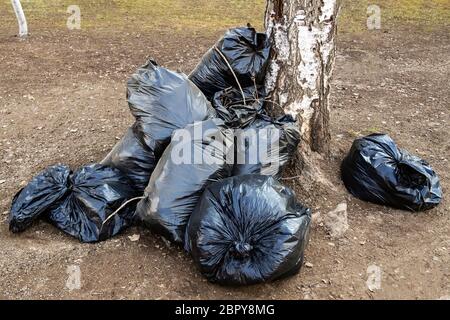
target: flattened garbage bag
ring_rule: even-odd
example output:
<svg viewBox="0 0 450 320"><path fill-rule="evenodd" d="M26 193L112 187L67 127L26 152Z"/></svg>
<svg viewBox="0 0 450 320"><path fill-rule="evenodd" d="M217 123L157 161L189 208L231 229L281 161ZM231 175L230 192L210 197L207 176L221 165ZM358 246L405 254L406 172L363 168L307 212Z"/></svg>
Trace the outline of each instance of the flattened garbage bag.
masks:
<svg viewBox="0 0 450 320"><path fill-rule="evenodd" d="M212 282L227 285L245 285L274 280L297 273L300 269L303 261L304 251L309 239L309 229L311 218L311 212L296 201L293 191L281 184L272 177L257 175L245 175L222 180L207 187L192 215L187 228L185 247L192 255L201 272Z"/></svg>
<svg viewBox="0 0 450 320"><path fill-rule="evenodd" d="M23 189L14 198L10 214L10 231L19 232L24 230L36 219L40 217L47 219L58 228L64 232L77 238L83 242L93 242L105 240L115 235L133 222L135 208L131 205L125 206L115 215L110 220L106 221L110 215L129 199L136 196L136 192L128 178L120 170L97 164L82 167L73 173L64 165L51 166L37 176Z"/></svg>
<svg viewBox="0 0 450 320"><path fill-rule="evenodd" d="M131 112L136 119L135 123L125 136L102 162L103 164L118 168L129 175L134 182L138 190L143 191L148 183L151 174L162 153L169 143L173 131L184 127L197 121L203 121L215 114L214 110L200 90L183 74L171 71L159 66L150 59L147 64L139 68L128 81L127 98Z"/></svg>
<svg viewBox="0 0 450 320"><path fill-rule="evenodd" d="M349 192L359 199L375 203L413 211L427 210L434 207L440 203L442 195L439 178L427 162L403 150L399 149L393 140L386 134L372 134L355 140L349 153L342 162L341 173L343 181Z"/></svg>
<svg viewBox="0 0 450 320"><path fill-rule="evenodd" d="M227 63L224 59L226 59L237 77L241 86L246 87L257 84L263 86L269 59L270 49L270 43L264 33L257 33L255 29L250 27L239 27L241 28L230 29L203 57L201 61L191 73L189 77L200 89L210 101L215 93L231 86L238 88L238 85Z"/></svg>
<svg viewBox="0 0 450 320"><path fill-rule="evenodd" d="M248 126L236 131L236 145L235 164L233 168L233 176L249 174L259 174L277 177L281 176L283 167L288 163L295 153L301 137L298 127L294 119L290 116L284 116L276 120L271 119L268 115L257 115L256 120Z"/></svg>
<svg viewBox="0 0 450 320"><path fill-rule="evenodd" d="M203 122L199 122L182 129L175 131L171 142L165 151L153 173L144 194L145 198L138 203L136 211L139 218L147 227L171 241L177 243L183 243L185 230L188 220L204 189L208 184L230 176L232 165L227 163L227 159L233 151L232 135L220 119L211 119Z"/></svg>
<svg viewBox="0 0 450 320"><path fill-rule="evenodd" d="M243 92L237 89L231 87L218 92L214 96L212 103L212 105L216 112L218 117L224 120L227 126L234 128L241 128L246 126L253 122L258 114L264 114L264 111L263 107L266 94L263 86L251 86L243 89Z"/></svg>

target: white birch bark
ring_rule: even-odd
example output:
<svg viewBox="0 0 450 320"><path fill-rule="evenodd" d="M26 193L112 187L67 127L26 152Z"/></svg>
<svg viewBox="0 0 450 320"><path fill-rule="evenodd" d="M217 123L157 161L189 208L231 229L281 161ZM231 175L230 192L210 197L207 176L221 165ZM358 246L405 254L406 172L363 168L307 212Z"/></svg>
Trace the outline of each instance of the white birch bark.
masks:
<svg viewBox="0 0 450 320"><path fill-rule="evenodd" d="M274 102L273 109L281 107L283 111L292 115L298 119L302 135L302 140L299 151L304 154L308 154L312 151L327 154L330 137L329 128L329 110L328 99L330 92L330 80L333 69L335 57L335 38L337 27L336 23L339 10L339 0L268 0L267 4L265 21L267 33L272 40L273 49L266 84L269 94Z"/></svg>

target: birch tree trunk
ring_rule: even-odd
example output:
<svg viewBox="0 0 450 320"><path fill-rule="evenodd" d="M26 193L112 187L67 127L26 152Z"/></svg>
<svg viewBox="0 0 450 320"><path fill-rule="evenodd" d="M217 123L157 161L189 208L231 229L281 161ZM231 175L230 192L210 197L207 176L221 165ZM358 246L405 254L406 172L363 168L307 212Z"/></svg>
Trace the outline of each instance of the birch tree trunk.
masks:
<svg viewBox="0 0 450 320"><path fill-rule="evenodd" d="M18 21L19 27L19 36L22 37L26 37L28 34L28 30L27 23L20 0L11 0L12 5Z"/></svg>
<svg viewBox="0 0 450 320"><path fill-rule="evenodd" d="M328 153L330 137L329 126L329 107L328 100L330 92L330 80L333 69L335 57L335 39L337 28L336 22L340 4L340 0L267 0L266 14L265 19L266 31L272 42L271 60L266 81L267 90L273 102L272 109L275 114L281 111L293 115L298 121L302 135L302 141L299 147L300 170L313 170L307 167L314 166L312 158Z"/></svg>

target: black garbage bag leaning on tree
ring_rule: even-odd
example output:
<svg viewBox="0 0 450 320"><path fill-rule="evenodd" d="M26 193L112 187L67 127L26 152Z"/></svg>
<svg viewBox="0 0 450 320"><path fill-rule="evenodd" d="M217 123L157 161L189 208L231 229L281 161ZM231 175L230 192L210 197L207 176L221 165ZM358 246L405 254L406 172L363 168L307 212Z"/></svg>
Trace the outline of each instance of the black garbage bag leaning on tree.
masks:
<svg viewBox="0 0 450 320"><path fill-rule="evenodd" d="M228 159L232 160L233 146L232 133L220 119L211 119L203 122L198 122L183 129L176 130L170 144L159 161L150 179L149 184L144 193L145 198L138 203L136 211L138 219L146 226L156 233L175 243L183 244L185 229L190 216L204 189L208 184L230 176L232 164L227 163Z"/></svg>
<svg viewBox="0 0 450 320"><path fill-rule="evenodd" d="M255 119L251 124L236 131L235 156L235 164L233 168L232 176L251 174L258 174L274 176L278 178L282 176L282 171L296 153L301 136L298 126L294 119L288 115L275 119L265 115L258 114Z"/></svg>
<svg viewBox="0 0 450 320"><path fill-rule="evenodd" d="M275 280L297 273L302 265L305 248L309 240L309 230L311 218L311 211L296 201L295 196L292 190L284 186L272 177L259 175L245 175L225 179L208 186L202 196L189 221L186 233L185 248L192 256L200 271L210 281L225 285L246 285Z"/></svg>
<svg viewBox="0 0 450 320"><path fill-rule="evenodd" d="M260 86L243 88L243 93L238 89L230 88L217 92L214 97L212 104L219 118L223 119L227 126L235 129L235 162L232 175L259 174L280 177L285 166L295 155L301 136L297 123L291 116L287 115L274 119L266 114L264 108L265 96L264 87ZM245 104L243 100L243 94L246 100Z"/></svg>
<svg viewBox="0 0 450 320"><path fill-rule="evenodd" d="M270 43L265 33L257 33L255 29L251 27L241 27L228 30L225 34L203 57L200 62L191 73L189 77L200 89L210 101L213 98L215 93L229 87L239 88L239 84L242 88L257 85L263 85L269 60L270 48ZM232 68L233 72L229 69Z"/></svg>
<svg viewBox="0 0 450 320"><path fill-rule="evenodd" d="M37 219L44 218L64 232L77 238L82 242L95 242L105 240L115 235L133 223L135 204L127 202L137 195L136 191L128 177L119 170L102 165L96 164L82 167L73 173L68 166L64 165L51 166L39 174L24 188L17 193L13 200L9 218L10 230L15 233L24 231L28 227ZM112 215L117 209L121 209L116 214Z"/></svg>
<svg viewBox="0 0 450 320"><path fill-rule="evenodd" d="M198 88L184 74L175 72L159 66L150 59L147 64L139 68L128 81L127 88L127 98L130 110L136 120L134 124L101 163L117 168L127 174L134 182L137 189L142 192L147 185L152 172L164 150L170 142L170 138L174 130L182 128L197 121L203 121L215 114L209 102Z"/></svg>
<svg viewBox="0 0 450 320"><path fill-rule="evenodd" d="M242 128L252 123L258 114L265 114L264 105L266 94L263 86L252 86L244 88L242 92L238 89L230 87L226 89L216 92L212 101L212 105L218 117L224 120L227 126L234 128Z"/></svg>
<svg viewBox="0 0 450 320"><path fill-rule="evenodd" d="M403 150L399 149L393 140L386 134L372 134L355 140L348 155L344 159L341 166L341 173L344 184L350 193L362 200L406 210L417 211L431 209L440 203L442 195L439 178L427 162Z"/></svg>

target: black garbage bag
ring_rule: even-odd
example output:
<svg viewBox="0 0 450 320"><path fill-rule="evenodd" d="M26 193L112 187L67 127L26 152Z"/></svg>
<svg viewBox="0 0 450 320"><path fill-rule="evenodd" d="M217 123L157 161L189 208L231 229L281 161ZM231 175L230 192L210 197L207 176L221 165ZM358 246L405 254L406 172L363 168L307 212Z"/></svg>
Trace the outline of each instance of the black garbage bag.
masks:
<svg viewBox="0 0 450 320"><path fill-rule="evenodd" d="M257 175L245 175L222 180L208 186L202 196L189 221L186 233L185 249L191 253L193 258L203 275L212 282L227 285L246 285L275 280L284 277L297 273L300 269L303 261L304 251L309 239L309 229L311 218L311 211L296 201L295 196L292 190L284 186L272 177Z"/></svg>
<svg viewBox="0 0 450 320"><path fill-rule="evenodd" d="M136 211L139 219L154 232L175 243L183 243L185 230L188 220L204 189L208 184L230 176L232 167L228 160L232 156L233 148L232 134L220 119L211 119L203 122L199 122L174 132L172 141L165 151L153 173L144 194L145 198L138 203Z"/></svg>
<svg viewBox="0 0 450 320"><path fill-rule="evenodd" d="M258 114L264 114L264 107L263 109L266 94L263 86L253 86L244 88L242 93L239 89L232 88L232 87L216 92L212 101L212 105L216 112L218 117L224 120L227 126L234 128L241 128L246 126L253 122Z"/></svg>
<svg viewBox="0 0 450 320"><path fill-rule="evenodd" d="M151 174L158 160L170 141L171 136L174 130L182 128L197 121L202 121L215 115L214 110L200 90L183 74L171 71L158 65L150 59L147 64L139 68L128 81L127 97L131 113L136 119L135 123L125 136L102 162L103 164L118 168L130 176L138 190L143 191L148 183Z"/></svg>
<svg viewBox="0 0 450 320"><path fill-rule="evenodd" d="M130 181L120 170L97 164L82 167L72 174L68 166L62 165L52 166L45 170L37 176L23 189L17 194L13 201L10 214L10 231L15 232L20 232L24 230L37 218L45 218L62 231L77 238L83 242L95 242L105 240L115 235L134 222L134 204L126 205L118 212L108 220L108 217L129 200L136 196L136 192Z"/></svg>
<svg viewBox="0 0 450 320"><path fill-rule="evenodd" d="M235 164L233 170L233 175L257 174L270 175L277 177L281 176L283 167L287 164L294 155L301 138L300 132L296 123L292 117L287 115L274 120L264 112L265 92L263 86L244 88L243 93L239 90L234 88L230 88L217 92L214 97L212 104L218 116L223 119L227 126L235 129ZM246 104L243 103L243 94L246 99Z"/></svg>
<svg viewBox="0 0 450 320"><path fill-rule="evenodd" d="M427 210L434 207L440 203L442 195L439 178L427 162L403 150L399 149L393 140L386 134L372 134L355 140L349 153L342 162L341 173L344 184L351 194L360 199L375 203L413 211Z"/></svg>
<svg viewBox="0 0 450 320"><path fill-rule="evenodd" d="M284 167L294 156L301 138L301 134L295 121L291 116L284 116L275 120L266 115L258 114L254 122L247 126L235 131L236 138L235 147L236 152L235 157L235 163L232 176L251 174L259 174L280 177Z"/></svg>
<svg viewBox="0 0 450 320"><path fill-rule="evenodd" d="M33 222L43 214L54 204L64 197L68 190L69 184L68 184L70 172L70 168L65 165L55 165L48 168L33 178L28 185L21 189L15 196L12 201L9 218L9 230L15 233L21 232L28 228Z"/></svg>
<svg viewBox="0 0 450 320"><path fill-rule="evenodd" d="M132 125L128 130L124 137L119 141L101 163L102 164L119 169L131 179L138 192L142 193L149 181L151 173L152 173L157 162L154 152L137 136L137 132L136 125Z"/></svg>
<svg viewBox="0 0 450 320"><path fill-rule="evenodd" d="M228 30L225 34L203 57L201 61L191 73L189 77L200 89L210 101L215 93L231 86L237 88L239 87L228 65L229 64L237 77L239 82L242 87L254 86L255 84L263 86L269 59L270 49L270 43L264 33L257 33L255 29L251 27L242 27Z"/></svg>

